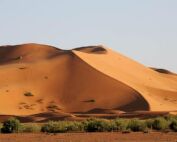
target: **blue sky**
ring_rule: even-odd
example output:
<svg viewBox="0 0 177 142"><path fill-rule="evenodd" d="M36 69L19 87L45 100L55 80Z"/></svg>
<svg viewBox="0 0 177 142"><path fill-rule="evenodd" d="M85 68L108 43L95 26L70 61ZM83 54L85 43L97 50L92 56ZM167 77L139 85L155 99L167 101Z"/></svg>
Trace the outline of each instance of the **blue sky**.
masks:
<svg viewBox="0 0 177 142"><path fill-rule="evenodd" d="M173 71L177 72L177 0L0 0L0 45L14 44L29 43L33 42L53 45L60 48L69 49L86 45L103 44L108 46L115 50L148 66L152 66L169 69Z"/></svg>

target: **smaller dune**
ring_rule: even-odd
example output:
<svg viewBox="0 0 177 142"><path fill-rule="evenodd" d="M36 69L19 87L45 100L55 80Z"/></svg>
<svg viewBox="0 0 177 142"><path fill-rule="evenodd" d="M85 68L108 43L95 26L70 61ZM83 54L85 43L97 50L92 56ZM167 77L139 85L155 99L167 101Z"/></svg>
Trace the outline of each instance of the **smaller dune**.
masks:
<svg viewBox="0 0 177 142"><path fill-rule="evenodd" d="M38 61L42 59L49 59L58 55L59 54L60 54L64 51L62 50L48 45L44 45L31 43L30 44L12 45L0 46L0 64L11 64L25 62L29 62Z"/></svg>

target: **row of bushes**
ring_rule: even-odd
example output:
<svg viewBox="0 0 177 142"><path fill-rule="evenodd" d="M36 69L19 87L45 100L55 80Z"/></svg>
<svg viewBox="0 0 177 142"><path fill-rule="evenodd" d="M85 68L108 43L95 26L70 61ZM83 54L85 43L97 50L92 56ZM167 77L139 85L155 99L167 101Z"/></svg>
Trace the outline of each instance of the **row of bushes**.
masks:
<svg viewBox="0 0 177 142"><path fill-rule="evenodd" d="M3 133L16 133L23 132L21 133L30 132L40 132L41 130L41 125L34 123L24 123L26 124L19 123L21 122L17 119L15 118L11 118L6 121L2 123L4 124L0 124L0 132Z"/></svg>
<svg viewBox="0 0 177 142"><path fill-rule="evenodd" d="M118 132L116 131L125 132L132 132L130 131L136 132L140 131L144 132L148 132L150 130L154 130L163 131L167 130L169 131L173 131L177 132L177 116L167 116L165 117L159 117L151 119L142 120L138 119L124 119L118 118L113 120L101 119L92 118L81 122L71 121L50 121L44 124L37 124L33 123L29 124L28 123L24 124L21 124L19 120L14 118L11 118L3 123L1 127L1 132L3 133L7 133L28 132L40 132L55 133L76 132L109 132L113 131Z"/></svg>

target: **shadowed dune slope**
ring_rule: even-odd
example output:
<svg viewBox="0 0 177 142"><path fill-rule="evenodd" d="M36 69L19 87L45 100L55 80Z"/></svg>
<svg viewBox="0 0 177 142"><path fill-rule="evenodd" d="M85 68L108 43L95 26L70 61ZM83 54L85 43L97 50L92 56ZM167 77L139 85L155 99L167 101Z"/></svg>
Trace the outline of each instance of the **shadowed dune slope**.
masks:
<svg viewBox="0 0 177 142"><path fill-rule="evenodd" d="M50 58L57 55L63 51L57 48L50 46L46 45L34 44L33 43L31 44L18 45L12 46L1 46L0 49L0 64L13 63L18 63L19 58L20 60L21 61L26 62L39 61L41 59Z"/></svg>
<svg viewBox="0 0 177 142"><path fill-rule="evenodd" d="M141 111L177 111L177 80L176 75L170 74L162 74L146 67L130 59L103 46L91 46L78 48L71 50L62 50L51 46L35 44L23 44L25 45L7 46L0 46L0 114L7 115L30 115L30 119L33 120L33 114L35 114L35 119L44 120L36 114L49 114L54 113L59 115L56 117L76 117L72 114L91 113L93 109L101 112L108 112L109 109L112 112L122 111L126 112Z"/></svg>

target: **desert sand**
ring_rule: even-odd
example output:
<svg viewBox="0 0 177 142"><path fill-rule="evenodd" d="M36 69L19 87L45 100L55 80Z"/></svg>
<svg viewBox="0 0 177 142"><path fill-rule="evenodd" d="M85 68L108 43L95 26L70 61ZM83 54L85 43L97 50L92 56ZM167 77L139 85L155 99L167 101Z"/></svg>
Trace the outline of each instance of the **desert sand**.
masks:
<svg viewBox="0 0 177 142"><path fill-rule="evenodd" d="M52 135L43 134L37 133L39 134L12 134L0 135L0 142L32 142L40 142L38 141L47 142L131 142L160 142L176 142L177 140L177 138L176 133L162 133L154 132L146 134L142 133L132 133L128 134L116 133L108 133L102 132L104 133L75 133L55 134L50 134Z"/></svg>
<svg viewBox="0 0 177 142"><path fill-rule="evenodd" d="M119 115L135 115L145 114L149 115L167 113L177 114L177 75L169 71L161 69L149 68L102 45L77 48L70 50L62 50L52 46L36 44L22 44L24 45L6 46L0 46L0 119L1 121L11 116L16 116L23 120L41 122L51 119L62 119L77 120L92 116L105 117L116 117Z"/></svg>

